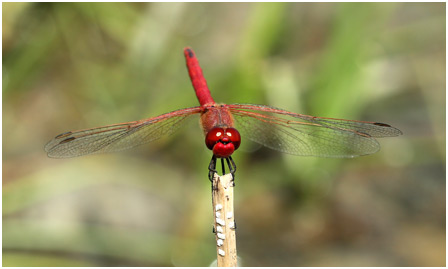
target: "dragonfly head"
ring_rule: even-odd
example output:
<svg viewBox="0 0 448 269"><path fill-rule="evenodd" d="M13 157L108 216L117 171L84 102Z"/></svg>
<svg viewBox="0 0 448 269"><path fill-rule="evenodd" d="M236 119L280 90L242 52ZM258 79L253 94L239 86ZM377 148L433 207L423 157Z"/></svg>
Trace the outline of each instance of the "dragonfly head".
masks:
<svg viewBox="0 0 448 269"><path fill-rule="evenodd" d="M241 137L238 131L234 128L229 128L213 127L207 134L205 140L207 147L212 150L214 155L219 158L226 158L233 154L234 151L239 148L241 141Z"/></svg>

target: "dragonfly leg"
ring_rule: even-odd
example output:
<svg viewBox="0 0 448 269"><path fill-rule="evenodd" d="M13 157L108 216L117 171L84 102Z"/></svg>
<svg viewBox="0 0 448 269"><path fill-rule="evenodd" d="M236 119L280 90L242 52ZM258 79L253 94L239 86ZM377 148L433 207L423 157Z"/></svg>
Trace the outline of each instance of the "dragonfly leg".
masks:
<svg viewBox="0 0 448 269"><path fill-rule="evenodd" d="M212 183L213 181L214 172L215 173L217 173L216 168L216 157L217 156L213 155L208 168L209 170L209 179Z"/></svg>
<svg viewBox="0 0 448 269"><path fill-rule="evenodd" d="M217 157L214 155L213 155L208 168L209 170L209 179L212 183L213 179L214 173L217 173L216 166ZM236 165L232 158L230 157L226 157L228 158L225 158L231 174L232 174L232 177L233 185L235 185L234 182L235 175L236 169ZM222 169L222 173L225 174L225 169L224 158L222 158L221 161Z"/></svg>
<svg viewBox="0 0 448 269"><path fill-rule="evenodd" d="M232 175L233 186L235 186L235 181L234 183L236 169L236 165L232 158L232 157L228 156L230 157L226 158L226 161L229 168L230 172Z"/></svg>
<svg viewBox="0 0 448 269"><path fill-rule="evenodd" d="M224 160L225 159L221 158L222 170L222 175L225 175L225 169Z"/></svg>

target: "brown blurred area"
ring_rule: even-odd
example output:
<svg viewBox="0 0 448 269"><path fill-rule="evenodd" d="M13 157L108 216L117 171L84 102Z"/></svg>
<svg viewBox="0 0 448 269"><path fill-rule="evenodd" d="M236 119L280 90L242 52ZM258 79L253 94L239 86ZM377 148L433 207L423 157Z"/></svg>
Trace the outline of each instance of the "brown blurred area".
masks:
<svg viewBox="0 0 448 269"><path fill-rule="evenodd" d="M235 187L238 254L243 266L446 266L446 260L446 116L446 68L445 3L3 3L3 74L2 84L3 126L3 266L208 266L216 257L212 224L211 192L206 170L212 153L207 150L196 117L173 135L129 151L70 159L49 159L43 150L44 144L58 134L67 131L141 119L198 104L188 77L182 49L190 45L197 54L214 99L223 103L249 103L270 105L298 113L327 117L384 122L399 128L404 133L400 137L380 139L382 150L373 155L352 159L320 159L285 155L243 140L241 148L233 155L238 167Z"/></svg>

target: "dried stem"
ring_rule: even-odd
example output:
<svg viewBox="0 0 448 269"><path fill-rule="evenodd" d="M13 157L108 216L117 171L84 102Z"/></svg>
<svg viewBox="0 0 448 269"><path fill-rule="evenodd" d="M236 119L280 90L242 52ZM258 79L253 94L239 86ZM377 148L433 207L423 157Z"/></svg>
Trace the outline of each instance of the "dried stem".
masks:
<svg viewBox="0 0 448 269"><path fill-rule="evenodd" d="M212 184L212 194L214 218L214 227L217 249L217 267L237 267L236 239L235 230L236 227L234 219L234 207L233 184L233 179L231 174L227 174L223 176L219 176L215 173Z"/></svg>

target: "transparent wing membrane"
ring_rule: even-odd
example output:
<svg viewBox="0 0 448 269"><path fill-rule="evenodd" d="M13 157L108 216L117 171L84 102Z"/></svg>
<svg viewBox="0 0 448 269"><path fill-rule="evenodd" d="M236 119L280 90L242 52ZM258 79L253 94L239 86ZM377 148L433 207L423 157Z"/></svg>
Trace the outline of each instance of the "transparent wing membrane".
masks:
<svg viewBox="0 0 448 269"><path fill-rule="evenodd" d="M195 107L175 111L152 118L144 120L118 124L83 130L68 132L59 135L45 145L45 149L49 157L58 158L64 158L75 157L95 153L100 153L120 151L156 140L163 136L171 134L179 128L184 120L191 115L200 113L202 107Z"/></svg>
<svg viewBox="0 0 448 269"><path fill-rule="evenodd" d="M401 135L401 131L389 125L381 123L316 117L294 113L268 106L258 105L232 104L234 105L220 105L229 109L234 119L235 126L242 135L243 143L246 138L254 141L272 149L295 155L329 157L353 157L375 153L381 148L375 138ZM171 134L179 128L186 118L192 115L201 113L207 107L194 107L174 111L156 117L138 121L124 123L89 129L69 132L58 135L44 147L49 157L58 158L64 158L75 157L94 153L119 151L153 141L163 136Z"/></svg>
<svg viewBox="0 0 448 269"><path fill-rule="evenodd" d="M353 157L375 153L380 149L380 145L373 137L381 137L396 136L402 134L399 130L386 124L381 123L357 121L316 117L298 114L267 106L257 105L251 105L235 104L228 106L234 118L236 127L242 134L242 139L247 138L272 149L278 150L289 154L305 156L334 157Z"/></svg>

